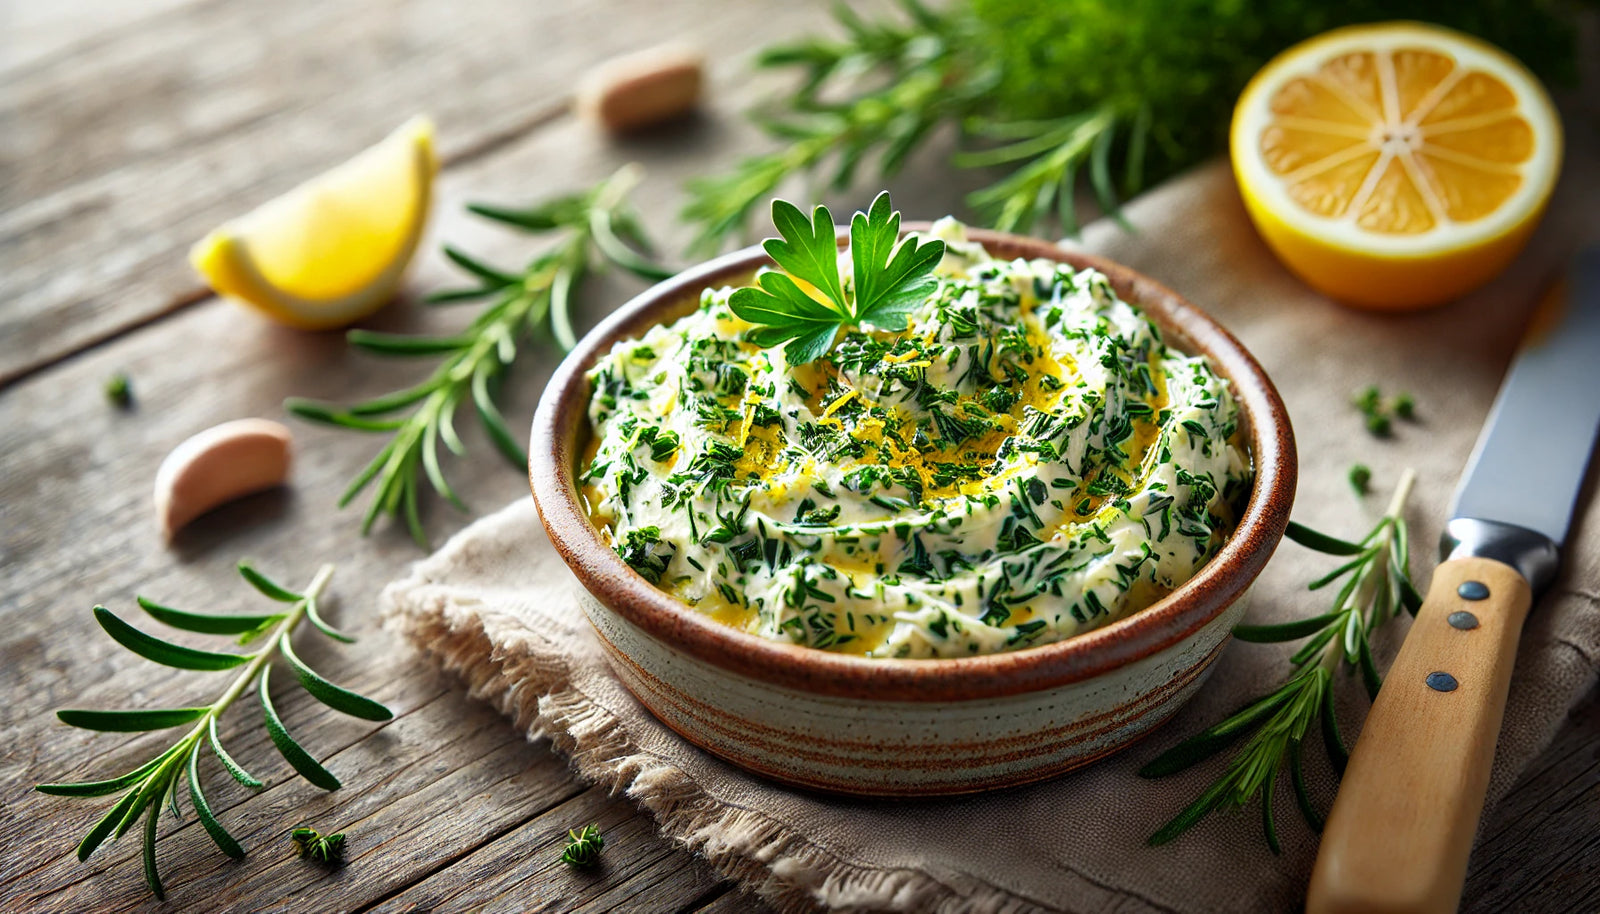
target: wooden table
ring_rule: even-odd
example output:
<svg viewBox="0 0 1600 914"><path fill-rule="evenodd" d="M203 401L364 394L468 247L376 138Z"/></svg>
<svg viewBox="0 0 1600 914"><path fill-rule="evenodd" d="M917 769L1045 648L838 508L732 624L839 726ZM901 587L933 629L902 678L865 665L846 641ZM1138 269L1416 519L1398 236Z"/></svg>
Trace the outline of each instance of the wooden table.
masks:
<svg viewBox="0 0 1600 914"><path fill-rule="evenodd" d="M97 601L128 614L135 592L181 607L239 612L253 603L231 568L244 555L286 581L304 582L322 560L337 562L330 613L363 640L344 651L305 638L308 661L391 706L397 719L379 728L322 709L297 690L279 689L279 708L298 736L347 781L329 794L291 777L243 706L229 716L232 752L272 782L250 795L214 769L205 778L218 814L252 854L237 864L217 853L193 819L164 823L161 856L173 907L222 910L433 910L476 906L518 910L745 911L759 908L698 859L658 838L647 815L574 779L563 760L436 673L376 623L377 592L422 553L399 528L358 536L358 513L335 508L336 494L375 448L374 438L299 425L293 486L219 510L164 546L149 507L153 471L170 447L197 430L240 416L280 417L286 395L349 400L397 388L422 366L353 354L337 334L293 333L210 296L186 266L185 249L208 229L351 155L420 109L436 116L444 164L431 242L408 287L434 289L449 276L434 243L444 238L515 264L529 243L460 215L465 199L519 202L587 184L628 160L645 162L652 176L638 197L668 251L687 239L672 219L683 177L715 171L764 142L737 115L765 90L745 66L750 48L795 30L825 26L825 4L690 0L587 0L583 3L191 0L61 0L8 6L0 27L0 587L0 787L0 909L38 911L152 909L132 839L79 865L71 850L107 802L50 798L30 791L33 783L108 776L145 760L165 733L128 739L73 730L53 721L53 708L183 705L213 693L203 674L166 672L118 648L95 628L88 610ZM1487 823L1466 894L1469 911L1600 909L1600 704L1590 699ZM713 51L711 104L697 121L634 141L609 143L567 113L573 78L595 62L667 38L681 38ZM469 456L447 470L479 514L526 493L521 475L503 464L480 435L468 434ZM934 149L892 185L911 217L958 211L970 177L952 181ZM291 858L285 832L300 823L350 832L349 865L331 873ZM609 838L603 868L580 873L555 862L565 829L593 820ZM513 376L507 414L523 428L556 355L547 347ZM408 332L459 326L463 313L423 309L407 298L370 323ZM627 279L605 279L584 296L589 322L639 287ZM109 407L100 386L117 369L131 374L137 405L127 413ZM470 517L430 502L424 522L437 543Z"/></svg>

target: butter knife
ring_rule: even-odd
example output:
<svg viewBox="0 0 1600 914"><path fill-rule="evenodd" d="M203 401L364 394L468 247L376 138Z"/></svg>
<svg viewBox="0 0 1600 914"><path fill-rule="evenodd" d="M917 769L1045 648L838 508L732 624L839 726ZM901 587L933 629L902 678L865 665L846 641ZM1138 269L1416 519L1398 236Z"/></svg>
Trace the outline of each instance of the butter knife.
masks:
<svg viewBox="0 0 1600 914"><path fill-rule="evenodd" d="M1460 483L1442 542L1443 559L1434 574L1423 604L1380 690L1351 755L1326 825L1308 893L1307 914L1456 911L1470 852L1484 800L1521 631L1531 605L1552 584L1600 423L1600 248L1589 248L1576 258L1551 312L1537 316L1505 379Z"/></svg>

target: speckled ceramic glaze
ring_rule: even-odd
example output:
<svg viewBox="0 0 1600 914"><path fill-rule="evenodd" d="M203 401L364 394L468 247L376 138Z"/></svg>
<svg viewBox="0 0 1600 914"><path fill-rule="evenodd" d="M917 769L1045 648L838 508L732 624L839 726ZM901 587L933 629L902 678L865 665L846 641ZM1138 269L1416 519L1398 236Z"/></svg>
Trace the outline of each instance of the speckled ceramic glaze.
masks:
<svg viewBox="0 0 1600 914"><path fill-rule="evenodd" d="M1198 688L1244 610L1246 592L1276 547L1288 522L1296 480L1295 443L1283 403L1258 364L1231 335L1187 301L1152 280L1116 264L1039 241L975 230L969 235L998 257L1048 258L1106 273L1120 297L1138 306L1184 351L1206 354L1235 388L1256 477L1239 525L1221 551L1184 585L1144 611L1062 642L989 656L934 660L868 659L769 641L716 623L648 584L606 546L586 515L576 487L577 463L589 436L587 370L616 343L692 311L703 289L742 282L769 260L760 248L749 248L691 269L633 299L589 334L559 368L540 402L532 433L529 481L550 539L581 582L580 601L621 680L658 718L696 745L758 774L797 785L841 793L881 796L963 793L1035 781L1077 767L1126 746L1172 715Z"/></svg>

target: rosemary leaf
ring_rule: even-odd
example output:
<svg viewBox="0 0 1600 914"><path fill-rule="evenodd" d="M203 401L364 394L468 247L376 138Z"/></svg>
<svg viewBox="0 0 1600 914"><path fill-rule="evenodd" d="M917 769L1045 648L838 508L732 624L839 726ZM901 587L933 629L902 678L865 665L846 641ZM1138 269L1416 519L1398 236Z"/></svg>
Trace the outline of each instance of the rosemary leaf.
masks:
<svg viewBox="0 0 1600 914"><path fill-rule="evenodd" d="M392 719L393 713L381 704L335 684L318 674L301 660L294 652L286 632L280 639L280 653L294 671L301 685L317 700L334 709L351 716L373 721L386 721Z"/></svg>
<svg viewBox="0 0 1600 914"><path fill-rule="evenodd" d="M253 631L281 620L284 614L247 615L214 615L193 613L176 610L138 596L135 601L151 617L171 627L190 632L205 634L241 634Z"/></svg>
<svg viewBox="0 0 1600 914"><path fill-rule="evenodd" d="M335 790L340 788L341 782L296 741L289 733L270 698L269 671L264 669L258 683L258 699L263 711L267 732L272 742L287 763L308 781L325 790Z"/></svg>
<svg viewBox="0 0 1600 914"><path fill-rule="evenodd" d="M97 621L110 637L124 647L140 656L166 666L184 670L217 671L237 667L251 659L251 655L203 651L170 643L144 633L125 622L102 606L94 606L93 613Z"/></svg>
<svg viewBox="0 0 1600 914"><path fill-rule="evenodd" d="M217 820L202 792L198 770L198 760L201 747L197 742L188 757L187 776L191 802L204 828L222 852L235 859L243 859L245 853L242 848L227 830Z"/></svg>

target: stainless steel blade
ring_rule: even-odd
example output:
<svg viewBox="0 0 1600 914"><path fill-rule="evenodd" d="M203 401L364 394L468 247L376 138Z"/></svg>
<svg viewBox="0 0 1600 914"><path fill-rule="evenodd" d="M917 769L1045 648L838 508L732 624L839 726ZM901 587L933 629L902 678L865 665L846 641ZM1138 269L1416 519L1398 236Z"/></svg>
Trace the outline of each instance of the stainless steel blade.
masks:
<svg viewBox="0 0 1600 914"><path fill-rule="evenodd" d="M1557 301L1558 314L1536 319L1499 392L1456 493L1452 516L1511 524L1541 533L1558 547L1564 542L1600 424L1600 247L1590 247L1577 256L1566 279L1564 301Z"/></svg>

